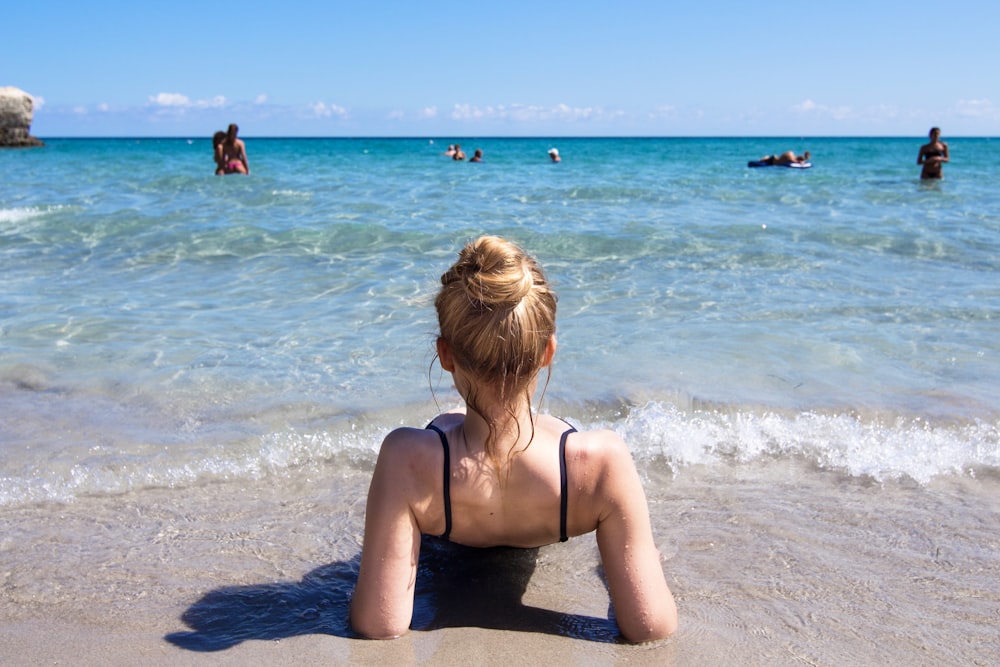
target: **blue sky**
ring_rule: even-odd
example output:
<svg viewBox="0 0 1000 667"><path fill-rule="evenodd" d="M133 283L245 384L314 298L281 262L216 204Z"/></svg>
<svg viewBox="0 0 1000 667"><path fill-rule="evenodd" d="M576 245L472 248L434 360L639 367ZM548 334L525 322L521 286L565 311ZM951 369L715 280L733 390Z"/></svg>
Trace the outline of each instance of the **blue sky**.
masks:
<svg viewBox="0 0 1000 667"><path fill-rule="evenodd" d="M452 2L376 0L312 2L94 2L10 2L2 12L6 29L0 43L0 86L17 86L37 98L32 133L38 136L205 136L236 121L244 136L923 136L932 124L942 126L944 136L1000 136L1000 4L994 0L927 2L920 0L796 0L668 2L664 0Z"/></svg>

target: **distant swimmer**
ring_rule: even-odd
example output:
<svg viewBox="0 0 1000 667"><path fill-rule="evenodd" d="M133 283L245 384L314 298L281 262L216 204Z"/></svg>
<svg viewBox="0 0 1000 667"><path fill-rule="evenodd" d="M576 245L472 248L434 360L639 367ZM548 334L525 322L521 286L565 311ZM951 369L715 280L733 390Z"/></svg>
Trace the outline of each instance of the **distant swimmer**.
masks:
<svg viewBox="0 0 1000 667"><path fill-rule="evenodd" d="M454 150L454 154L452 156L452 160L465 160L466 154L462 150L459 144L455 144Z"/></svg>
<svg viewBox="0 0 1000 667"><path fill-rule="evenodd" d="M455 145L449 145L447 149L443 154L445 156L450 158L454 157L455 153Z"/></svg>
<svg viewBox="0 0 1000 667"><path fill-rule="evenodd" d="M557 148L552 148L547 152L552 161L556 163L561 162L561 158L559 152Z"/></svg>
<svg viewBox="0 0 1000 667"><path fill-rule="evenodd" d="M226 138L226 132L222 131L217 131L214 135L212 139L214 160L216 164L215 175L223 175L226 173L225 168L225 163L222 146Z"/></svg>
<svg viewBox="0 0 1000 667"><path fill-rule="evenodd" d="M941 130L937 127L933 127L929 133L930 142L920 147L916 164L922 165L921 179L943 179L942 165L950 160L948 145L940 140Z"/></svg>
<svg viewBox="0 0 1000 667"><path fill-rule="evenodd" d="M480 149L476 149L473 157L468 161L473 162L483 162L483 151Z"/></svg>
<svg viewBox="0 0 1000 667"><path fill-rule="evenodd" d="M224 141L221 146L222 158L222 164L225 174L244 174L248 175L250 173L245 144L242 140L237 138L238 128L237 124L230 124Z"/></svg>
<svg viewBox="0 0 1000 667"><path fill-rule="evenodd" d="M799 157L792 151L787 151L779 155L770 155L762 157L758 162L768 165L787 165L795 163L802 163L809 162L811 156L809 150Z"/></svg>

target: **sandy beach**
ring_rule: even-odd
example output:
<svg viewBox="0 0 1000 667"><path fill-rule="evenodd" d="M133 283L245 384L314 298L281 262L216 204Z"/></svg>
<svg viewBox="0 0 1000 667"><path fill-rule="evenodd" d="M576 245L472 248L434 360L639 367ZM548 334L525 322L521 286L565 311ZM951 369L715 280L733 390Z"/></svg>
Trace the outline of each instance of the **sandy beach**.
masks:
<svg viewBox="0 0 1000 667"><path fill-rule="evenodd" d="M3 514L0 650L5 665L345 664L508 664L517 660L566 665L885 665L989 665L1000 649L1000 543L994 531L1000 517L1000 481L952 479L925 487L902 483L881 485L781 462L752 466L734 479L708 471L685 473L649 496L666 573L680 606L681 630L669 640L636 646L616 642L592 536L540 549L535 556L487 562L488 576L480 577L445 560L421 567L413 631L395 641L368 641L350 636L345 609L356 571L366 480L363 473L208 486L180 491L154 490L112 498L84 498L62 507L21 507ZM17 539L25 531L36 535L31 543Z"/></svg>

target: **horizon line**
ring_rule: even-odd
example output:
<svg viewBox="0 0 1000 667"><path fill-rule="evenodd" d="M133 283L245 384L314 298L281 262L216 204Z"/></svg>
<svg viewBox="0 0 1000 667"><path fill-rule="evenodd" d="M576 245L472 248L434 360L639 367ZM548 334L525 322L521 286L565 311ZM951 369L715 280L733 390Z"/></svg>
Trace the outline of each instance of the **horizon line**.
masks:
<svg viewBox="0 0 1000 667"><path fill-rule="evenodd" d="M828 135L824 134L810 135L800 134L718 135L552 135L377 135L246 135L241 134L240 138L259 140L286 139L302 139L387 140L440 140L444 141L498 139L565 140L603 140L664 139L847 139L926 139L926 135ZM86 139L171 139L186 140L194 138L211 138L211 133L204 134L144 135L73 135L31 136L43 140ZM970 135L956 134L948 135L948 139L1000 139L1000 135Z"/></svg>

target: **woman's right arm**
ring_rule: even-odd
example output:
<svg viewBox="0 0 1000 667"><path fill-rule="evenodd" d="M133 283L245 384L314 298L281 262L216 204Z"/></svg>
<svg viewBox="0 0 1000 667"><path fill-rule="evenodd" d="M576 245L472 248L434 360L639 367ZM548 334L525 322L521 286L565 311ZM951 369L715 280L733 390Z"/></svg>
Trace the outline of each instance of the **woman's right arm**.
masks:
<svg viewBox="0 0 1000 667"><path fill-rule="evenodd" d="M678 625L676 605L663 573L658 550L653 539L647 503L637 471L625 443L615 436L603 463L600 493L604 501L604 508L598 522L597 539L618 625L624 637L630 641L641 642L665 638L673 633Z"/></svg>
<svg viewBox="0 0 1000 667"><path fill-rule="evenodd" d="M245 142L239 139L239 157L248 175L250 174L250 170L249 166L248 159Z"/></svg>
<svg viewBox="0 0 1000 667"><path fill-rule="evenodd" d="M411 620L420 543L420 531L411 507L411 501L415 495L414 467L418 450L409 443L405 433L409 429L398 429L388 435L382 445L372 478L366 507L365 532L359 574L350 609L350 622L355 631L365 636L377 639L398 637L408 629Z"/></svg>

